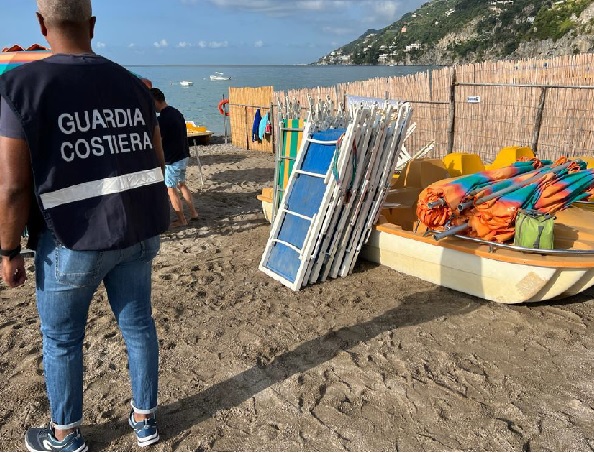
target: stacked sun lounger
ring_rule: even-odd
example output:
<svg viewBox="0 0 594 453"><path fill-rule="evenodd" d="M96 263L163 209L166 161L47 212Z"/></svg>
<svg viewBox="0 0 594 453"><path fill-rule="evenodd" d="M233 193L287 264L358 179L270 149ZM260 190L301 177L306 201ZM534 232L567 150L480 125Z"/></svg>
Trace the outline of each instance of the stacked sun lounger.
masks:
<svg viewBox="0 0 594 453"><path fill-rule="evenodd" d="M393 105L353 108L346 128L327 128L332 119L311 115L305 125L302 142L287 186L274 221L260 265L262 271L291 289L298 290L308 284L324 281L329 277L346 276L351 272L362 247L367 240L386 196L401 149L411 111L409 103Z"/></svg>

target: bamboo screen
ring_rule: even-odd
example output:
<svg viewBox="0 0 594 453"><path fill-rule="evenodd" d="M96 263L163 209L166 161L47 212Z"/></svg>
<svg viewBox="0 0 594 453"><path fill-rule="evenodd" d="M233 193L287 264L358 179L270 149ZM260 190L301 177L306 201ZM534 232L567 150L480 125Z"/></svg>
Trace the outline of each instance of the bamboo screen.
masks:
<svg viewBox="0 0 594 453"><path fill-rule="evenodd" d="M526 84L591 85L594 80L594 54L581 54L573 56L563 56L547 59L528 59L513 61L501 61L470 64L456 67L458 82L484 83L489 82Z"/></svg>
<svg viewBox="0 0 594 453"><path fill-rule="evenodd" d="M486 161L493 160L500 147L517 145L533 147L540 158L555 159L561 156L577 157L594 155L594 111L591 107L594 100L594 54L583 54L574 56L564 56L548 59L538 59L479 63L456 67L456 82L467 83L536 85L535 87L525 86L456 86L455 147L468 152L476 152ZM544 98L541 123L537 125L537 115L542 95ZM467 104L467 96L481 96L480 104Z"/></svg>
<svg viewBox="0 0 594 453"><path fill-rule="evenodd" d="M494 160L497 153L504 146L531 146L531 141L539 98L540 89L532 88L481 86L460 86L456 88L455 109L455 122L453 151L476 153L480 155L483 161L490 162ZM468 100L480 96L480 102L473 103Z"/></svg>
<svg viewBox="0 0 594 453"><path fill-rule="evenodd" d="M345 96L351 95L382 99L405 100L411 101L413 105L413 113L411 121L416 123L416 130L407 143L408 149L417 150L432 141L443 142L442 149L444 155L447 143L447 135L446 130L449 108L447 104L431 105L426 102L431 99L431 73L428 71L401 77L383 78L376 78L364 81L341 83L334 87L320 87L291 90L284 92L274 92L275 104L299 103L301 107L301 117L306 118L310 99L315 102L329 99L333 101L334 105L345 104ZM450 80L448 75L447 81L448 85ZM448 100L447 94L444 101Z"/></svg>
<svg viewBox="0 0 594 453"><path fill-rule="evenodd" d="M431 141L436 142L432 157L442 157L449 152L466 152L479 154L485 163L492 161L500 149L506 146L530 146L544 159L555 159L562 156L577 157L594 156L594 57L593 53L572 56L478 63L445 68L399 77L370 79L366 81L339 84L334 87L321 87L274 93L275 102L299 101L303 117L307 116L308 98L315 100L330 98L337 104L344 101L346 95L396 99L410 101L413 108L412 122L416 123L416 130L407 143L408 150L416 151Z"/></svg>
<svg viewBox="0 0 594 453"><path fill-rule="evenodd" d="M449 129L451 111L450 98L452 84L453 72L452 68L441 68L443 69L431 71L429 82L430 91L426 99L429 103L418 105L413 103L413 110L419 110L420 108L430 112L420 119L427 119L429 125L419 124L417 126L429 131L420 143L410 141L416 145L413 149L417 149L431 141L435 141L435 146L433 151L428 157L440 158L444 156L448 153Z"/></svg>
<svg viewBox="0 0 594 453"><path fill-rule="evenodd" d="M430 142L435 142L434 151L426 157L438 157L447 153L449 113L449 87L451 83L451 75L447 70L443 71L424 72L390 79L389 92L390 98L410 102L413 109L412 117L410 122L416 124L415 131L407 141L406 145L408 150L413 152L422 148Z"/></svg>
<svg viewBox="0 0 594 453"><path fill-rule="evenodd" d="M544 158L556 158L560 156L579 157L594 156L594 99L594 90L568 89L560 89L554 90L547 90L542 124L538 142L538 155Z"/></svg>
<svg viewBox="0 0 594 453"><path fill-rule="evenodd" d="M260 109L261 117L263 117L270 112L270 108L273 98L273 86L251 88L247 87L239 88L229 87L229 114L231 129L232 145L249 150L256 150L260 151L273 152L273 135L265 135L262 140L252 138L252 130L257 109ZM274 124L272 118L270 118L272 124Z"/></svg>
<svg viewBox="0 0 594 453"><path fill-rule="evenodd" d="M445 137L444 133L446 129L437 127L443 120L447 120L447 105L427 104L431 99L430 73L427 71L400 77L382 78L377 78L361 82L352 82L339 85L339 90L349 95L360 96L411 102L413 109L410 124L415 123L416 127L415 131L408 140L406 144L408 150L416 151L432 141L438 141L441 136Z"/></svg>
<svg viewBox="0 0 594 453"><path fill-rule="evenodd" d="M344 101L344 95L340 91L340 84L336 87L320 87L289 90L286 93L281 91L274 93L274 99L275 105L288 103L289 102L294 103L298 102L301 107L301 118L305 118L309 109L309 102L310 100L315 103L321 100L325 101L329 98L337 105Z"/></svg>

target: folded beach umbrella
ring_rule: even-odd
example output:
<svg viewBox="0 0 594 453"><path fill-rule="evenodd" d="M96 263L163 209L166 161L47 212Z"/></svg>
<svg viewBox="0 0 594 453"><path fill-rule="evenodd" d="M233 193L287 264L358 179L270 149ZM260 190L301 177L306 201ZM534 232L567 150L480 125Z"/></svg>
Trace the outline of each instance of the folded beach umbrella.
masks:
<svg viewBox="0 0 594 453"><path fill-rule="evenodd" d="M524 208L536 190L539 184L534 183L517 189L504 195L497 199L493 199L475 206L472 213L469 217L468 225L470 229L468 235L490 241L502 243L512 238L515 233L515 220L520 209Z"/></svg>
<svg viewBox="0 0 594 453"><path fill-rule="evenodd" d="M470 230L468 234L483 239L502 243L514 237L515 231L515 222L518 212L522 209L533 211L543 214L550 214L568 207L573 202L590 196L587 190L591 190L594 186L594 171L584 170L576 170L577 166L573 162L565 160L563 164L543 167L537 175L520 183L512 184L509 188L496 192L502 196L492 197L483 197L475 201L472 212L469 216L468 226Z"/></svg>
<svg viewBox="0 0 594 453"><path fill-rule="evenodd" d="M500 197L530 184L538 184L538 187L542 187L552 180L556 179L569 171L572 163L564 163L561 165L549 165L530 172L524 173L515 177L489 184L471 192L465 201L458 206L458 212L462 212L473 206L486 202L492 199L496 199Z"/></svg>
<svg viewBox="0 0 594 453"><path fill-rule="evenodd" d="M594 187L594 169L587 169L565 174L553 180L548 184L544 184L539 187L531 201L530 208L541 213L553 213L568 208L574 202L589 198Z"/></svg>
<svg viewBox="0 0 594 453"><path fill-rule="evenodd" d="M35 50L31 51L20 51L0 52L0 75L20 65L45 58L52 55L51 51L45 50Z"/></svg>
<svg viewBox="0 0 594 453"><path fill-rule="evenodd" d="M439 181L425 188L419 196L416 213L420 221L430 229L435 230L451 222L452 218L460 213L458 208L463 201L471 200L472 195L499 181L504 181L516 176L533 171L540 163L535 160L520 162L516 162L510 166L497 169L484 171L451 179Z"/></svg>
<svg viewBox="0 0 594 453"><path fill-rule="evenodd" d="M449 205L445 202L444 195L444 189L453 179L445 179L436 182L423 189L419 195L417 203L416 212L417 217L429 230L440 230L446 225L453 216L453 212Z"/></svg>
<svg viewBox="0 0 594 453"><path fill-rule="evenodd" d="M473 192L495 182L504 180L535 170L536 161L525 161L523 162L516 162L509 166L497 169L484 171L464 176L457 178L448 185L444 187L444 196L445 200L452 209L457 208L462 201Z"/></svg>
<svg viewBox="0 0 594 453"><path fill-rule="evenodd" d="M425 217L419 216L419 220L437 223L445 221L445 228L432 228L445 231L436 235L438 239L454 234L465 232L470 236L502 243L513 238L515 233L515 222L519 210L526 210L544 214L550 214L568 207L572 203L589 197L594 190L594 169L585 170L582 162L571 161L566 158L561 158L553 163L513 177L480 186L468 192L466 200L459 205L457 209L450 209L450 217L446 219L444 214L440 219L436 212L432 215L424 213ZM457 182L459 178L441 188L446 192L449 184Z"/></svg>

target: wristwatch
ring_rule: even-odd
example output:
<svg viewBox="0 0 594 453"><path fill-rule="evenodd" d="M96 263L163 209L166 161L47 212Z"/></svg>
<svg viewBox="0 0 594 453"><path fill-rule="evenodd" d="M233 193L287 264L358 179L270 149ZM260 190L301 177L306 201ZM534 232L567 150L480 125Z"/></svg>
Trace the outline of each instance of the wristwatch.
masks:
<svg viewBox="0 0 594 453"><path fill-rule="evenodd" d="M20 255L21 249L21 245L18 245L16 248L7 250L5 249L0 249L0 256L4 257L8 257L10 261L11 260L16 257Z"/></svg>

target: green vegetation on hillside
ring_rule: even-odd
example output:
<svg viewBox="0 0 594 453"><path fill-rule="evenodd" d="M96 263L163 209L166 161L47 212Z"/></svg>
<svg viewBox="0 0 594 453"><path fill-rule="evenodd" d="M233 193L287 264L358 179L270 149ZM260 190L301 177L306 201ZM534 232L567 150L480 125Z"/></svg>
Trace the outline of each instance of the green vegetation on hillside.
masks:
<svg viewBox="0 0 594 453"><path fill-rule="evenodd" d="M558 1L544 0L431 0L414 12L405 14L400 20L379 31L369 30L359 38L321 59L318 63L381 64L415 63L431 52L436 52L436 46L441 43L439 51L444 58L453 61L482 61L486 56L504 58L515 52L523 41L544 40L550 39L555 41L569 33L592 32L592 21L584 26L578 24L577 18L594 0L562 0Z"/></svg>

